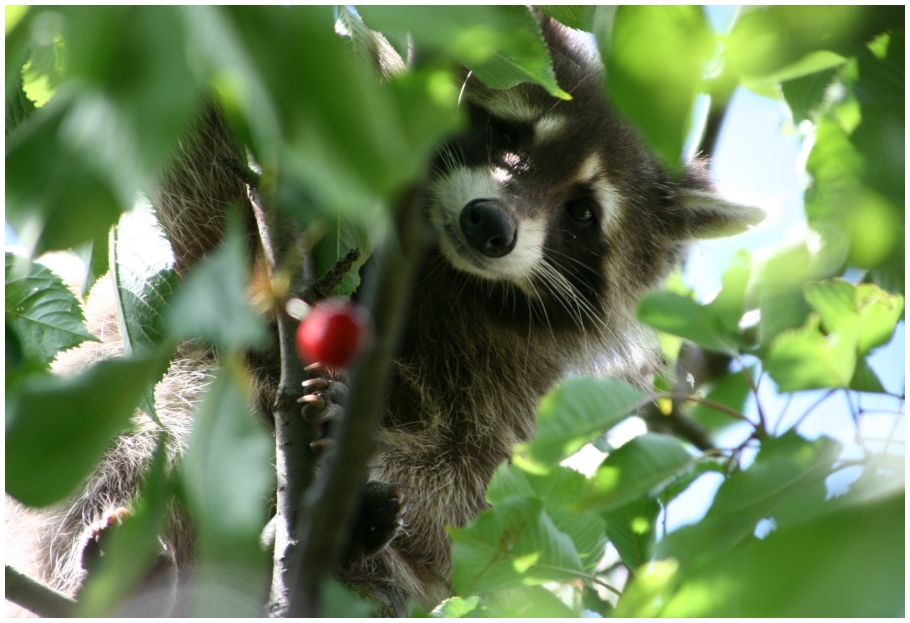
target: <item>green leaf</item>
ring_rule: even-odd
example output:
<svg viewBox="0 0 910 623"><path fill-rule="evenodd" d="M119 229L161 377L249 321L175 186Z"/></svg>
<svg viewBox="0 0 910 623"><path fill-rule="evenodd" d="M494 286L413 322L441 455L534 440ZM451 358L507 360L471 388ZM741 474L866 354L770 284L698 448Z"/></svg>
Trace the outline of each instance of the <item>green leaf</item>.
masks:
<svg viewBox="0 0 910 623"><path fill-rule="evenodd" d="M329 226L320 240L313 245L312 250L315 272L318 278L323 277L329 269L333 268L338 260L345 256L352 249L359 249L360 257L353 265L342 281L333 291L333 295L348 297L356 291L360 283L359 269L369 257L372 247L368 232L363 224L343 215L339 214Z"/></svg>
<svg viewBox="0 0 910 623"><path fill-rule="evenodd" d="M609 455L591 479L588 494L577 503L578 507L606 512L624 505L641 496L654 495L671 482L692 468L696 459L685 451L679 441L669 436L648 433L633 439Z"/></svg>
<svg viewBox="0 0 910 623"><path fill-rule="evenodd" d="M708 512L699 523L683 527L668 535L657 548L659 557L674 557L688 569L712 561L752 538L756 526L759 520L773 517L779 527L819 512L826 495L824 479L841 450L841 445L825 436L811 443L791 432L779 438L766 440L754 464L744 471L735 473L721 485Z"/></svg>
<svg viewBox="0 0 910 623"><path fill-rule="evenodd" d="M753 280L757 289L760 313L760 344L763 349L767 349L775 337L782 331L803 326L810 309L802 293L803 284L810 280L829 278L841 272L847 251L845 241L829 228L823 228L828 233L824 235L812 230L806 233L804 239L782 245L771 250L767 257L753 270Z"/></svg>
<svg viewBox="0 0 910 623"><path fill-rule="evenodd" d="M170 489L165 470L166 463L165 434L162 434L150 467L143 482L141 497L132 504L131 513L120 526L113 525L107 530L114 530L104 548L104 555L99 559L98 568L90 572L78 594L80 616L98 617L115 615L116 607L140 585L163 552L159 536L165 516Z"/></svg>
<svg viewBox="0 0 910 623"><path fill-rule="evenodd" d="M570 538L558 530L543 509L543 501L535 498L512 498L479 515L465 528L449 530L453 541L452 583L455 589L461 595L534 585L550 581L570 580L584 575L582 564Z"/></svg>
<svg viewBox="0 0 910 623"><path fill-rule="evenodd" d="M118 126L124 141L114 144L123 151L116 156L134 160L144 173L154 173L171 155L179 139L186 134L187 125L198 112L201 91L194 78L186 52L185 31L181 9L170 6L121 6L85 7L69 6L59 10L64 16L68 74L103 89L103 98L110 108L110 116L103 122L110 127Z"/></svg>
<svg viewBox="0 0 910 623"><path fill-rule="evenodd" d="M902 494L876 503L824 514L810 522L776 530L760 541L755 539L745 547L729 556L686 576L681 586L660 612L661 617L903 617L905 585L904 539L905 501Z"/></svg>
<svg viewBox="0 0 910 623"><path fill-rule="evenodd" d="M596 32L602 57L606 63L607 92L612 101L627 119L631 120L666 163L677 171L680 167L684 140L689 127L692 104L695 96L701 90L702 73L713 52L713 37L698 6L624 6L617 9L611 37L605 37L604 33Z"/></svg>
<svg viewBox="0 0 910 623"><path fill-rule="evenodd" d="M737 343L735 337L729 334L725 327L721 316L716 315L715 308L700 305L690 297L666 291L656 291L645 295L639 303L636 314L640 321L660 330L686 338L706 349L727 354L734 358L739 354L731 344Z"/></svg>
<svg viewBox="0 0 910 623"><path fill-rule="evenodd" d="M248 257L236 220L232 219L222 243L205 261L198 263L187 276L184 287L175 294L172 302L164 312L166 323L172 336L183 339L202 339L229 349L238 349L262 344L267 336L262 321L250 305L246 290L249 279Z"/></svg>
<svg viewBox="0 0 910 623"><path fill-rule="evenodd" d="M274 446L269 434L260 426L247 386L250 381L244 375L238 361L228 361L218 373L198 408L195 424L182 465L181 476L199 540L199 563L195 572L199 582L193 597L193 612L200 616L255 616L261 612L261 596L267 592L269 574L268 557L259 544L259 536L267 520L264 502L274 489Z"/></svg>
<svg viewBox="0 0 910 623"><path fill-rule="evenodd" d="M792 80L839 67L847 63L847 59L840 55L827 50L817 50L797 61L761 78L748 80L744 85L750 88L774 84Z"/></svg>
<svg viewBox="0 0 910 623"><path fill-rule="evenodd" d="M327 578L323 582L320 592L321 606L320 616L328 618L367 618L375 616L375 608L361 597L357 593L333 578Z"/></svg>
<svg viewBox="0 0 910 623"><path fill-rule="evenodd" d="M498 591L485 595L485 601L480 610L483 616L497 618L518 618L522 619L533 618L577 618L578 614L568 607L552 592L541 586L528 586L524 587ZM482 616L479 612L473 616Z"/></svg>
<svg viewBox="0 0 910 623"><path fill-rule="evenodd" d="M453 597L445 600L434 609L430 615L433 618L460 618L471 613L477 606L480 598L476 595L465 598Z"/></svg>
<svg viewBox="0 0 910 623"><path fill-rule="evenodd" d="M11 75L8 75L5 87L6 102L5 109L6 137L35 112L36 108L33 102L26 95L23 88L22 69L24 63L28 58L27 54L23 54L20 61L15 64L15 68Z"/></svg>
<svg viewBox="0 0 910 623"><path fill-rule="evenodd" d="M849 388L856 391L878 393L887 393L880 380L874 371L868 364L866 358L861 357L856 359L856 365L853 377L850 383Z"/></svg>
<svg viewBox="0 0 910 623"><path fill-rule="evenodd" d="M107 113L90 101L77 106L60 93L56 98L34 114L7 139L6 166L6 218L17 232L23 245L33 257L49 250L65 250L105 235L129 204L133 196L124 197L110 178L97 168L84 152L108 139L87 121L97 121Z"/></svg>
<svg viewBox="0 0 910 623"><path fill-rule="evenodd" d="M594 25L594 14L596 7L585 5L535 5L535 8L549 15L564 25L577 30L581 30L589 32L593 31Z"/></svg>
<svg viewBox="0 0 910 623"><path fill-rule="evenodd" d="M840 336L825 336L819 328L820 318L812 313L803 328L783 332L777 336L771 346L768 356L764 359L765 369L778 386L780 392L784 392L831 387L848 387L854 374L856 362L855 341L839 339Z"/></svg>
<svg viewBox="0 0 910 623"><path fill-rule="evenodd" d="M418 45L431 49L444 49L476 74L488 87L501 89L511 87L522 82L533 82L542 86L553 96L567 99L568 95L557 84L548 51L538 23L525 6L420 6L396 7L362 6L359 10L368 26L393 36L410 33Z"/></svg>
<svg viewBox="0 0 910 623"><path fill-rule="evenodd" d="M656 537L656 521L661 507L656 498L641 498L603 514L606 525L607 536L619 552L621 561L633 573L643 565L651 561Z"/></svg>
<svg viewBox="0 0 910 623"><path fill-rule="evenodd" d="M109 234L87 242L72 250L83 263L84 269L81 293L83 299L87 298L96 282L109 271Z"/></svg>
<svg viewBox="0 0 910 623"><path fill-rule="evenodd" d="M123 218L113 234L114 248L111 259L116 271L116 293L119 327L126 356L154 352L167 338L164 316L165 307L178 286L177 272L173 269L174 260L171 247L150 210L143 207L138 207ZM151 388L144 397L140 408L158 422ZM162 379L168 368L168 363L164 363L155 379L156 383Z"/></svg>
<svg viewBox="0 0 910 623"><path fill-rule="evenodd" d="M594 513L574 509L575 501L584 494L587 488L587 478L571 468L557 466L544 475L527 474L518 467L503 463L496 470L488 486L487 499L495 505L510 499L518 498L537 497L544 501L544 509L558 530L568 535L572 540L585 569L591 572L601 560L606 543L603 520Z"/></svg>
<svg viewBox="0 0 910 623"><path fill-rule="evenodd" d="M546 395L539 405L537 422L538 432L530 442L517 447L515 460L530 470L539 471L555 464L579 450L582 446L622 420L640 403L644 396L641 391L619 380L581 376L568 378Z"/></svg>
<svg viewBox="0 0 910 623"><path fill-rule="evenodd" d="M45 506L67 496L91 470L113 437L128 428L131 416L161 363L158 358L129 360L111 360L99 362L80 375L70 378L43 376L24 379L17 392L6 397L6 491L28 506Z"/></svg>
<svg viewBox="0 0 910 623"><path fill-rule="evenodd" d="M29 263L27 259L6 252L5 257L5 292L7 325L15 331L22 349L22 353L26 358L45 365L52 361L60 351L71 348L87 340L98 341L86 328L81 307L73 294L51 270L38 263ZM27 265L27 272L22 272Z"/></svg>
<svg viewBox="0 0 910 623"><path fill-rule="evenodd" d="M891 295L872 284L853 285L843 280L807 283L804 290L806 300L819 316L810 318L802 329L782 332L774 341L765 362L769 373L783 391L829 387L848 387L855 375L856 361L875 347L887 343L903 310L903 296ZM819 322L823 323L828 335L819 331Z"/></svg>

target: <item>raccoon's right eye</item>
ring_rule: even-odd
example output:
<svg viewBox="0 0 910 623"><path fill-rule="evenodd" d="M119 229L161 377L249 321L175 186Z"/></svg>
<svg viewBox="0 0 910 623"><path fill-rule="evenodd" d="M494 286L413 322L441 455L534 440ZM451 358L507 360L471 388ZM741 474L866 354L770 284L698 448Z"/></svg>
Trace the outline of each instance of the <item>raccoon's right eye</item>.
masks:
<svg viewBox="0 0 910 623"><path fill-rule="evenodd" d="M572 200L566 206L567 212L572 219L581 224L587 224L593 221L594 217L593 209L583 201Z"/></svg>

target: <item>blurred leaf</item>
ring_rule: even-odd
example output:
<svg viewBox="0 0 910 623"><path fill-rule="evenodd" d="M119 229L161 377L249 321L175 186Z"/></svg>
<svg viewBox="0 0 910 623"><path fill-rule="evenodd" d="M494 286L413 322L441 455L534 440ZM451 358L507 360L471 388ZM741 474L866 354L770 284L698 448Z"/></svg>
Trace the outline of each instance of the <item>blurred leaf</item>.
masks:
<svg viewBox="0 0 910 623"><path fill-rule="evenodd" d="M754 268L752 279L759 303L760 315L760 344L762 349L767 349L778 334L785 330L802 327L810 310L801 290L806 281L833 277L841 272L846 253L845 241L829 228L823 227L825 234L821 234L814 230L808 230L802 240L786 243L772 249L765 259Z"/></svg>
<svg viewBox="0 0 910 623"><path fill-rule="evenodd" d="M104 548L97 569L90 572L78 594L79 615L94 617L110 616L116 613L116 607L140 585L156 562L157 557L164 553L159 537L166 511L170 490L165 471L166 460L165 437L163 432L154 456L142 484L142 495L131 506L130 516L126 518L120 526L114 525L106 530L114 530Z"/></svg>
<svg viewBox="0 0 910 623"><path fill-rule="evenodd" d="M323 582L320 592L321 616L328 618L367 618L375 615L375 608L361 597L357 593L333 578L327 578Z"/></svg>
<svg viewBox="0 0 910 623"><path fill-rule="evenodd" d="M430 616L434 618L460 618L470 614L477 606L480 598L476 595L465 598L457 597L452 597L445 600L434 609Z"/></svg>
<svg viewBox="0 0 910 623"><path fill-rule="evenodd" d="M584 575L582 564L570 538L558 530L543 509L543 501L532 498L513 498L505 501L479 515L464 528L450 530L453 542L452 584L459 594L468 595L481 592L534 585L549 581L570 580Z"/></svg>
<svg viewBox="0 0 910 623"><path fill-rule="evenodd" d="M855 286L841 279L809 283L803 289L807 301L820 315L827 332L843 334L854 333L858 336L857 348L860 355L865 355L872 349L888 342L902 313L904 300L900 294L891 295L873 284L862 284Z"/></svg>
<svg viewBox="0 0 910 623"><path fill-rule="evenodd" d="M96 282L109 271L109 234L85 243L73 249L74 253L79 257L83 264L84 270L81 291L81 295L83 299L87 298Z"/></svg>
<svg viewBox="0 0 910 623"><path fill-rule="evenodd" d="M671 482L689 470L696 463L696 458L688 454L677 439L669 436L649 433L635 438L610 454L591 478L589 492L575 504L577 508L607 512L622 506L641 496L654 495Z"/></svg>
<svg viewBox="0 0 910 623"><path fill-rule="evenodd" d="M19 63L7 80L5 87L5 132L7 137L20 125L35 112L36 108L33 102L25 95L21 71L22 63Z"/></svg>
<svg viewBox="0 0 910 623"><path fill-rule="evenodd" d="M261 550L258 540L267 519L263 502L273 489L274 471L274 444L253 415L255 410L245 385L249 382L237 361L230 361L219 371L198 408L194 427L182 465L181 473L198 538L201 562L196 572L201 581L194 595L193 613L206 616L257 616L268 580L267 554Z"/></svg>
<svg viewBox="0 0 910 623"><path fill-rule="evenodd" d="M60 9L65 19L64 35L67 43L69 73L102 90L112 106L135 151L135 156L147 173L155 171L173 151L178 139L186 134L189 123L199 109L200 93L189 67L185 47L186 30L179 8L167 6L129 6L80 7L69 6Z"/></svg>
<svg viewBox="0 0 910 623"><path fill-rule="evenodd" d="M12 254L5 253L6 325L15 331L24 357L46 366L55 358L58 352L71 348L87 340L98 341L85 327L83 313L78 301L57 275L43 265ZM21 275L23 265L28 265L28 273Z"/></svg>
<svg viewBox="0 0 910 623"><path fill-rule="evenodd" d="M758 520L774 517L779 527L819 512L826 495L824 481L841 449L840 444L824 436L811 443L791 432L779 438L765 440L754 463L747 470L735 473L726 479L715 495L713 503L704 518L696 524L683 527L669 534L658 546L659 557L675 557L685 569L692 569L699 565L708 564L752 538Z"/></svg>
<svg viewBox="0 0 910 623"><path fill-rule="evenodd" d="M661 616L682 617L903 617L905 577L904 550L904 496L900 495L876 503L825 514L804 524L777 530L760 541L754 540L728 557L686 576L679 589L660 612Z"/></svg>
<svg viewBox="0 0 910 623"><path fill-rule="evenodd" d="M228 349L238 349L262 344L267 336L262 321L250 305L246 290L249 280L249 271L247 255L236 218L231 220L222 244L204 260L195 265L187 277L183 288L175 294L172 302L164 311L166 323L172 336L183 339L202 339Z"/></svg>
<svg viewBox="0 0 910 623"><path fill-rule="evenodd" d="M394 36L408 31L414 38L416 43L429 49L442 48L454 56L489 87L499 89L509 88L523 82L531 82L544 86L552 96L568 99L568 95L557 84L546 44L537 21L525 6L415 6L399 7L361 6L359 10L368 26Z"/></svg>
<svg viewBox="0 0 910 623"><path fill-rule="evenodd" d="M891 295L871 284L862 284L856 287L843 280L807 283L804 289L806 300L819 316L811 315L805 326L800 329L785 331L775 339L765 360L766 369L782 391L790 391L828 387L848 387L854 377L857 356L863 356L872 348L886 343L890 338L903 309L903 296ZM828 335L823 334L818 326L821 321L824 325Z"/></svg>
<svg viewBox="0 0 910 623"><path fill-rule="evenodd" d="M863 392L887 393L878 377L865 358L861 357L857 359L853 377L849 385L850 389Z"/></svg>
<svg viewBox="0 0 910 623"><path fill-rule="evenodd" d="M537 433L531 441L517 447L514 461L531 471L539 471L555 464L574 453L591 440L628 416L645 396L641 391L619 380L581 376L567 378L543 398L538 409Z"/></svg>
<svg viewBox="0 0 910 623"><path fill-rule="evenodd" d="M623 6L617 11L611 37L608 41L602 33L597 33L602 57L606 63L607 91L613 103L642 133L647 141L673 170L679 170L684 140L690 124L690 114L695 95L701 90L702 72L714 51L712 34L699 7L691 6Z"/></svg>
<svg viewBox="0 0 910 623"><path fill-rule="evenodd" d="M854 373L856 362L855 339L840 339L841 336L825 336L819 328L820 320L817 315L811 314L803 328L784 331L776 337L767 356L763 360L765 369L778 386L780 392L832 387L848 387Z"/></svg>
<svg viewBox="0 0 910 623"><path fill-rule="evenodd" d="M634 572L643 565L651 561L656 537L656 521L661 507L656 498L641 498L603 514L608 538L618 551L622 562L630 571Z"/></svg>
<svg viewBox="0 0 910 623"><path fill-rule="evenodd" d="M487 594L481 611L485 617L506 618L561 618L575 618L579 615L568 607L552 592L541 586L528 586L492 592Z"/></svg>
<svg viewBox="0 0 910 623"><path fill-rule="evenodd" d="M706 349L727 354L734 358L739 354L731 344L736 344L736 338L727 331L724 325L727 314L716 314L715 309L700 305L691 297L660 290L648 293L640 300L636 313L638 320L660 330L683 337Z"/></svg>
<svg viewBox="0 0 910 623"><path fill-rule="evenodd" d="M161 363L159 358L101 361L77 376L70 378L43 376L24 379L17 392L6 397L6 491L28 506L45 506L61 499L70 493L92 469L114 436L128 428L131 416Z"/></svg>
<svg viewBox="0 0 910 623"><path fill-rule="evenodd" d="M655 617L659 612L661 607L667 600L676 584L678 565L677 561L670 559L655 561L644 567L638 575L625 587L612 616L618 618L633 617Z"/></svg>
<svg viewBox="0 0 910 623"><path fill-rule="evenodd" d="M45 251L67 249L105 235L128 205L119 195L113 184L96 170L80 151L85 148L76 143L71 131L75 128L85 129L92 140L102 140L90 127L85 127L77 117L88 110L85 106L78 110L63 97L58 97L27 120L7 139L6 178L6 217L32 255L39 255Z"/></svg>
<svg viewBox="0 0 910 623"><path fill-rule="evenodd" d="M564 25L577 30L582 30L588 32L592 32L594 28L594 15L596 7L588 5L535 5L535 8L549 15Z"/></svg>

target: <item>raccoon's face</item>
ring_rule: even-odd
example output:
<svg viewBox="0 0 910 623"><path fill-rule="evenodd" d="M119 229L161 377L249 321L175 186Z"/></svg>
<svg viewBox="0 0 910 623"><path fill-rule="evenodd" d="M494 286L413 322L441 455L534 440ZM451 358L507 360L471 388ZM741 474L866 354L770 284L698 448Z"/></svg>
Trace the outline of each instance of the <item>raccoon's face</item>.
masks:
<svg viewBox="0 0 910 623"><path fill-rule="evenodd" d="M512 306L540 301L547 324L561 317L578 327L618 307L629 309L642 292L653 287L681 260L689 239L736 233L762 218L756 209L727 205L714 196L708 183L693 172L682 182L673 181L603 98L598 65L564 34L568 30L544 19L542 25L551 49L558 82L574 99L565 101L550 96L539 86L523 84L508 90L491 90L469 74L465 78L462 103L470 117L470 129L444 146L434 164L429 218L437 234L440 253L453 268L485 284L485 292L505 294L519 290L526 296L512 295Z"/></svg>

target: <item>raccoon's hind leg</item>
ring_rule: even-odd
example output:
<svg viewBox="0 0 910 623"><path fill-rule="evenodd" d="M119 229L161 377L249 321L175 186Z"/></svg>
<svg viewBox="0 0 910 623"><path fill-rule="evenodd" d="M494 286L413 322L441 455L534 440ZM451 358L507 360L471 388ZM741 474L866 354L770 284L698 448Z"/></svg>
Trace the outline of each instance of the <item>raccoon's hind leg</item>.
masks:
<svg viewBox="0 0 910 623"><path fill-rule="evenodd" d="M342 569L351 569L364 559L385 549L404 528L404 515L407 509L406 497L401 486L370 480L365 486L361 496L360 506L349 544L341 562ZM347 386L340 376L331 374L320 363L307 368L312 373L320 375L303 382L308 393L301 400L305 405L301 412L306 420L319 426L319 439L311 443L311 449L320 456L322 464L333 448L333 443L329 436L332 424L343 416L343 410L339 404L348 391Z"/></svg>

